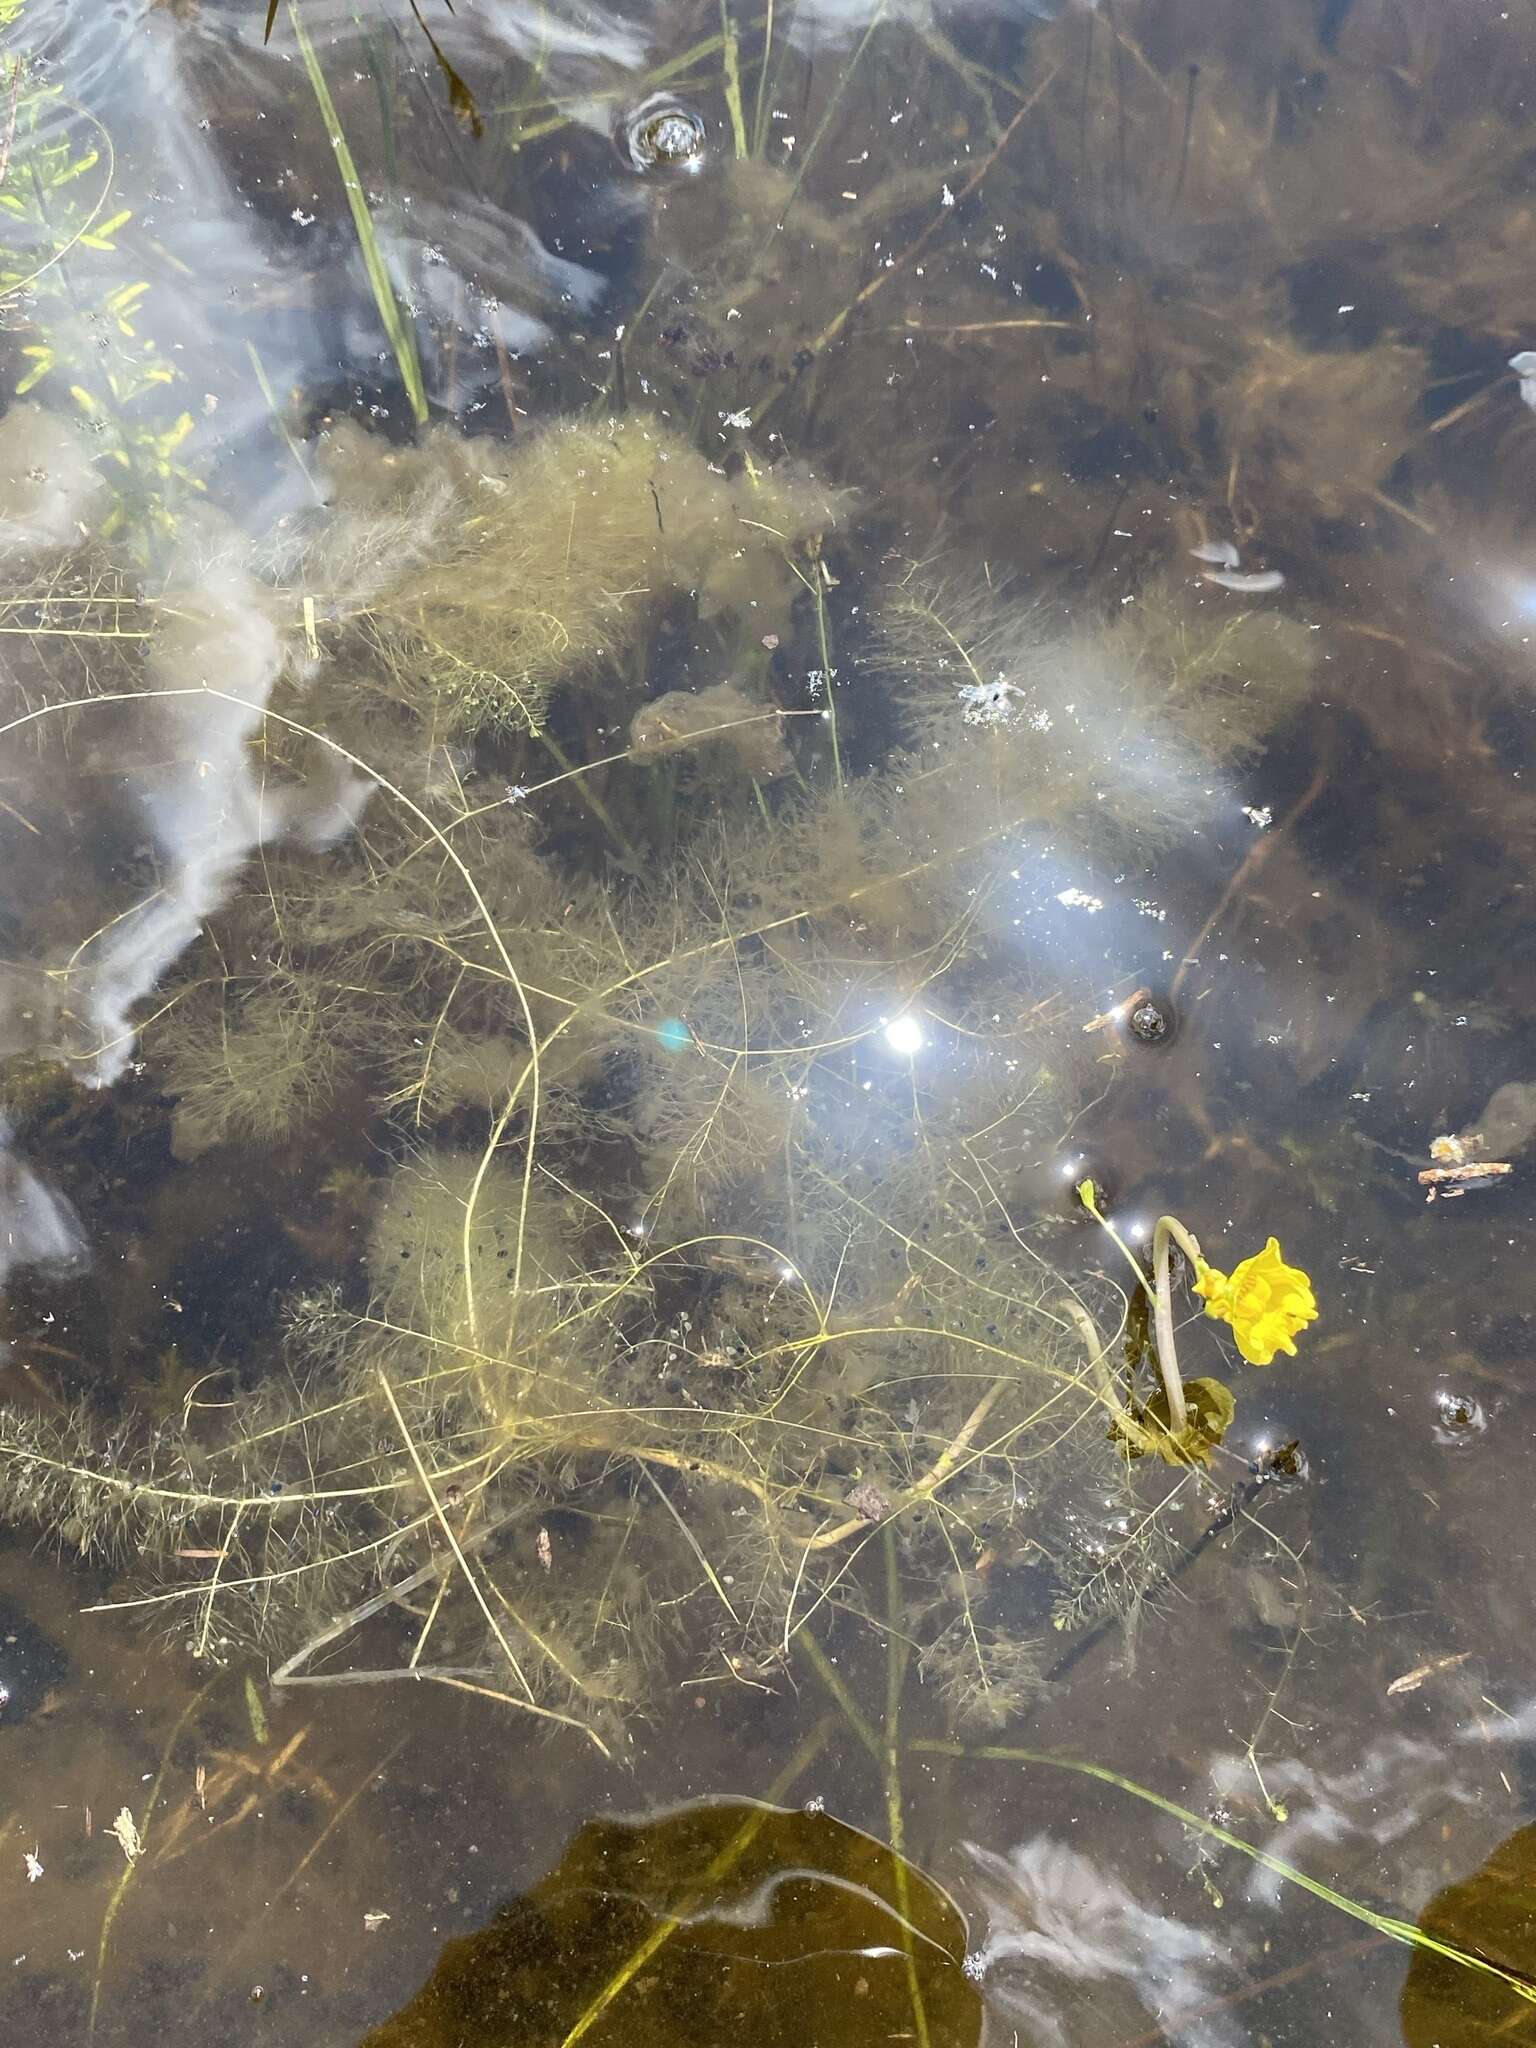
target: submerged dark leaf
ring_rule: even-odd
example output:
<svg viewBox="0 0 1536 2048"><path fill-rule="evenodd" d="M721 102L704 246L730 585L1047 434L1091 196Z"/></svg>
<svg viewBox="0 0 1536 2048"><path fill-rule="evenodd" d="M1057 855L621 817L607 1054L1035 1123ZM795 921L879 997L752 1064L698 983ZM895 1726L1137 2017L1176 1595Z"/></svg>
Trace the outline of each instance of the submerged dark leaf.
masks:
<svg viewBox="0 0 1536 2048"><path fill-rule="evenodd" d="M692 1805L647 1822L593 1821L582 1829L553 1873L508 1905L480 1933L446 1944L434 1975L411 2003L367 2037L365 2048L551 2048L578 2039L591 2048L690 2048L729 2040L735 2048L801 2048L815 2040L856 2048L914 2038L911 1957L931 2048L975 2048L981 2037L980 1995L963 1970L966 1930L955 1905L912 1865L901 1870L887 1846L823 1814L731 1801Z"/></svg>
<svg viewBox="0 0 1536 2048"><path fill-rule="evenodd" d="M1407 2048L1473 2048L1473 2044L1499 2042L1505 2048L1529 2048L1536 2040L1536 2006L1517 1985L1536 1994L1536 1824L1510 1835L1472 1876L1446 1887L1429 1902L1418 1924L1422 1935L1495 1966L1486 1973L1428 1947L1416 1948L1400 2000L1402 2029Z"/></svg>

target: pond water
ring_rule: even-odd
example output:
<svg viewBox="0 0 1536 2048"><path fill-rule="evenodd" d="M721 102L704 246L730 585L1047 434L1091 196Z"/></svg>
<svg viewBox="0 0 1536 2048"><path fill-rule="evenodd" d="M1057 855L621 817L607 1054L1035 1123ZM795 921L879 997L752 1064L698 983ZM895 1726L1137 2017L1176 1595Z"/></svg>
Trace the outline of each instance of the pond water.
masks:
<svg viewBox="0 0 1536 2048"><path fill-rule="evenodd" d="M1536 354L1528 269L1536 212L1536 14L1464 0L667 0L627 10L555 0L0 0L0 2013L6 2041L479 2048L701 2042L1095 2048L1536 2041L1532 1186Z"/></svg>

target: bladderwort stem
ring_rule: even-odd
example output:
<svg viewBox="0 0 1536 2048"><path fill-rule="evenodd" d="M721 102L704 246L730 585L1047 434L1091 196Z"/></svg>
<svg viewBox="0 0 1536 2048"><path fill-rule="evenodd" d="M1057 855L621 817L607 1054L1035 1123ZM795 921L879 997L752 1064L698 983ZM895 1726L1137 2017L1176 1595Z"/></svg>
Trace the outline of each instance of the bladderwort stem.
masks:
<svg viewBox="0 0 1536 2048"><path fill-rule="evenodd" d="M1068 1297L1060 1300L1055 1306L1073 1322L1087 1350L1089 1371L1094 1381L1098 1398L1127 1442L1144 1453L1155 1450L1154 1438L1121 1399L1108 1365L1105 1348L1089 1313L1079 1302Z"/></svg>
<svg viewBox="0 0 1536 2048"><path fill-rule="evenodd" d="M1157 1358L1168 1407L1171 1433L1179 1439L1187 1428L1187 1409L1177 1357L1171 1299L1170 1246L1175 1242L1197 1272L1202 1257L1196 1239L1174 1216L1160 1215L1155 1228L1153 1248L1154 1289L1152 1297Z"/></svg>

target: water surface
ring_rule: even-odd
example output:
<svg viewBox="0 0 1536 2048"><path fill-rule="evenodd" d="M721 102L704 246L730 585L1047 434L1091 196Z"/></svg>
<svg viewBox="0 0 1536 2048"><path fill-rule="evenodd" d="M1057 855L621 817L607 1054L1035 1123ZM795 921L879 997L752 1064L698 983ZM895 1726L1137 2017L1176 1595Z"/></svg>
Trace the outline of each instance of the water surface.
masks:
<svg viewBox="0 0 1536 2048"><path fill-rule="evenodd" d="M440 5L0 2L0 691L0 1686L0 2014L29 2042L659 2042L731 2025L749 2042L1449 2044L1530 2036L1529 1187L1532 530L1529 251L1536 28L1526 13L1410 0L1128 0L1107 4ZM1144 1267L1156 1217L1176 1215L1224 1273L1277 1237L1319 1313L1263 1368L1172 1271L1182 1374L1226 1386L1236 1411L1209 1463L1160 1461L1150 1316L1131 1263L1074 1193L1080 1181Z"/></svg>

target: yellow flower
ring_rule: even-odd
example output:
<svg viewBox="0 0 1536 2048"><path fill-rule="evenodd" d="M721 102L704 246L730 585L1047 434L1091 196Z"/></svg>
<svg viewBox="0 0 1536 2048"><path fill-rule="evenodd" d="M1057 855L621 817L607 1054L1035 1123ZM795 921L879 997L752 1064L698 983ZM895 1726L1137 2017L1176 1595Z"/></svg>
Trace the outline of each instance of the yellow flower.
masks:
<svg viewBox="0 0 1536 2048"><path fill-rule="evenodd" d="M1194 1290L1204 1298L1206 1315L1231 1323L1242 1356L1254 1365L1269 1365L1278 1350L1295 1356L1294 1335L1317 1318L1318 1308L1309 1278L1302 1270L1284 1264L1277 1239L1271 1236L1262 1252L1241 1262L1229 1277L1199 1259Z"/></svg>

